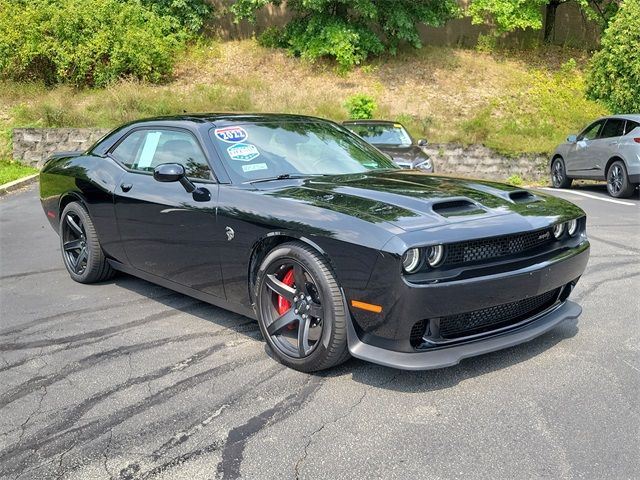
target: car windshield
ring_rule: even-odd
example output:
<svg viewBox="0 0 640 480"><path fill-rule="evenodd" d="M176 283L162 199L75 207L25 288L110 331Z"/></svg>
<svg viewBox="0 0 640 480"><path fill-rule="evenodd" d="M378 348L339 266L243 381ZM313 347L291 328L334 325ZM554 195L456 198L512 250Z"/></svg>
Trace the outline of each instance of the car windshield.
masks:
<svg viewBox="0 0 640 480"><path fill-rule="evenodd" d="M351 124L347 127L355 133L370 143L376 145L407 146L412 145L412 140L409 134L401 124Z"/></svg>
<svg viewBox="0 0 640 480"><path fill-rule="evenodd" d="M242 123L211 129L211 136L228 168L229 173L235 182L250 182L264 179L302 176L347 174L378 170L398 168L388 158L362 140L345 129L329 122L313 121L277 121L279 122Z"/></svg>

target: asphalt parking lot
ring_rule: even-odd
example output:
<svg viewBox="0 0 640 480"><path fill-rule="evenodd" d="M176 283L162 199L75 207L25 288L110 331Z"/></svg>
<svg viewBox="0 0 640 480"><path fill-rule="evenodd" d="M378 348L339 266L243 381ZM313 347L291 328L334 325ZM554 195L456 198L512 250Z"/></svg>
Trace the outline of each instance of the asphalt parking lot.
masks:
<svg viewBox="0 0 640 480"><path fill-rule="evenodd" d="M256 322L123 274L102 285L85 286L72 282L63 267L57 239L39 205L36 186L0 198L0 478L232 479L475 478L640 478L640 200L611 201L603 187L592 187L553 193L578 203L588 214L588 231L592 244L590 265L573 295L585 310L577 323L563 323L547 334L524 345L463 361L460 365L438 371L404 372L352 360L332 371L308 376L281 366L267 355Z"/></svg>

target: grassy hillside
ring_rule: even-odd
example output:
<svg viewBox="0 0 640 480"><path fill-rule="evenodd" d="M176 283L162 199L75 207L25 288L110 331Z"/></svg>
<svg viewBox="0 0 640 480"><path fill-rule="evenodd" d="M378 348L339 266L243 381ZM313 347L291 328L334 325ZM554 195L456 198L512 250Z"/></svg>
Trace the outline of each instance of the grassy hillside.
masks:
<svg viewBox="0 0 640 480"><path fill-rule="evenodd" d="M586 60L583 52L557 48L521 53L485 53L469 50L430 47L402 52L398 56L383 58L339 76L330 64L309 64L288 56L284 52L261 48L253 40L195 45L179 61L172 81L164 85L151 85L123 81L103 90L77 90L64 86L51 89L32 84L0 83L0 158L9 154L9 128L17 126L39 126L110 127L136 118L185 112L226 111L290 112L308 114L340 120L345 119L344 101L353 94L365 93L374 97L378 105L377 116L403 121L417 137L425 137L432 142L481 143L505 153L548 152L570 132L574 132L594 117L606 113L603 107L584 98L582 67Z"/></svg>

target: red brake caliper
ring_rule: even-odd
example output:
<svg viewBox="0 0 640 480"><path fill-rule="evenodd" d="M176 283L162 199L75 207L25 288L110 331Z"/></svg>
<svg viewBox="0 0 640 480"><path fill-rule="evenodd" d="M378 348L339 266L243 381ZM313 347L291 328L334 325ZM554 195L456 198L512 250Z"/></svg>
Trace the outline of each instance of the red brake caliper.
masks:
<svg viewBox="0 0 640 480"><path fill-rule="evenodd" d="M282 315L288 311L291 307L290 302L285 298L279 295L277 300L278 300L277 306L278 314ZM293 286L294 282L294 272L292 267L285 275L282 280L283 283L288 286Z"/></svg>

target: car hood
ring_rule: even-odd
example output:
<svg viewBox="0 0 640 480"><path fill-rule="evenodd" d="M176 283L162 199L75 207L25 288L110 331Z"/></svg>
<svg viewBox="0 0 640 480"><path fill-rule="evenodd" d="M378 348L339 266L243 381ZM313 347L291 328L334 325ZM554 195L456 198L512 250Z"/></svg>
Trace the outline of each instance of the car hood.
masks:
<svg viewBox="0 0 640 480"><path fill-rule="evenodd" d="M397 164L411 168L430 157L417 145L412 145L405 147L399 146L379 145L375 145L378 149L392 157L392 158Z"/></svg>
<svg viewBox="0 0 640 480"><path fill-rule="evenodd" d="M269 194L292 199L323 208L346 214L361 220L395 226L394 230L410 231L447 226L468 224L465 229L478 225L485 227L499 223L508 223L516 232L545 227L554 222L578 217L584 214L580 208L562 199L493 182L430 175L410 170L394 170L359 174L313 177L284 186L274 187L275 182L270 182L272 187L262 184ZM496 218L505 218L505 221L496 222Z"/></svg>

